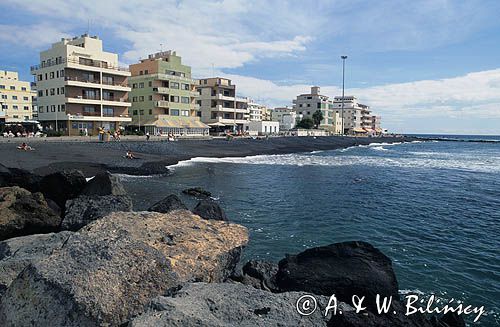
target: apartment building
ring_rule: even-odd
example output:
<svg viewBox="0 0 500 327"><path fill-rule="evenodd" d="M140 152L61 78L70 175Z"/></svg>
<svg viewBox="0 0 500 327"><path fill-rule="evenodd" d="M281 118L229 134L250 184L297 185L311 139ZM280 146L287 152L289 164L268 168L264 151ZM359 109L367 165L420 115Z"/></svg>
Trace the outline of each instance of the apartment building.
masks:
<svg viewBox="0 0 500 327"><path fill-rule="evenodd" d="M248 99L249 120L250 121L262 121L263 119L263 112L266 113L267 109L265 105L259 104L255 102L251 99Z"/></svg>
<svg viewBox="0 0 500 327"><path fill-rule="evenodd" d="M369 111L369 106L359 103L356 97L352 96L344 96L343 106L344 110L342 115L342 96L336 96L333 103L335 113L338 113L344 120L344 133L349 134L361 134L372 133L372 117L370 109Z"/></svg>
<svg viewBox="0 0 500 327"><path fill-rule="evenodd" d="M290 130L295 128L298 118L302 119L302 116L297 114L293 108L287 107L278 107L271 110L271 117L272 121L276 121L279 122L279 128L281 131Z"/></svg>
<svg viewBox="0 0 500 327"><path fill-rule="evenodd" d="M85 35L68 39L64 38L59 42L52 44L51 48L40 53L40 64L31 67L31 72L36 78L38 118L46 130L55 130L60 131L67 135L77 135L83 132L95 135L99 129L110 130L117 130L127 123L131 122L127 111L131 105L128 101L128 93L130 89L126 81L130 75L128 68L119 67L117 54L103 51L103 42L96 36Z"/></svg>
<svg viewBox="0 0 500 327"><path fill-rule="evenodd" d="M17 72L0 70L0 121L8 123L13 122L19 122L33 119L33 99L37 96L31 89L31 83L26 81L20 81Z"/></svg>
<svg viewBox="0 0 500 327"><path fill-rule="evenodd" d="M175 51L164 51L148 55L148 59L142 59L139 63L130 65L131 76L129 83L131 90L129 98L132 102L131 112L133 120L132 124L148 132L155 134L194 135L203 135L208 134L209 127L200 120L201 114L199 106L196 101L199 95L196 89L199 81L191 79L191 67L183 64L182 59Z"/></svg>
<svg viewBox="0 0 500 327"><path fill-rule="evenodd" d="M375 115L371 116L371 129L377 134L379 134L383 132L383 130L381 127L381 116L378 116Z"/></svg>
<svg viewBox="0 0 500 327"><path fill-rule="evenodd" d="M217 77L211 78L200 79L197 89L200 95L198 101L201 113L201 120L212 128L212 131L217 132L231 130L235 132L242 132L244 129L244 124L249 121L248 99L236 96L236 87L229 79Z"/></svg>
<svg viewBox="0 0 500 327"><path fill-rule="evenodd" d="M312 118L313 114L318 110L322 111L323 116L323 120L320 124L320 127L331 131L334 130L338 123L339 116L334 115L334 107L333 102L328 96L320 94L320 87L316 86L313 86L310 93L304 94L299 95L293 102L293 108L295 112L299 115L303 115L304 118Z"/></svg>

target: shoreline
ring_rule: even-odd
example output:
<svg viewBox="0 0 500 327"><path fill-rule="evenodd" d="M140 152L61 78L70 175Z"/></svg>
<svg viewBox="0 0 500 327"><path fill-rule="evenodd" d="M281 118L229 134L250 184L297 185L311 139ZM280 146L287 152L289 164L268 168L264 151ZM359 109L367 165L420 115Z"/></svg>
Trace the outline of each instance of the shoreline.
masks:
<svg viewBox="0 0 500 327"><path fill-rule="evenodd" d="M42 140L30 141L35 151L21 151L17 149L17 139L10 142L0 142L0 151L3 155L0 159L0 164L10 168L21 168L43 175L66 169L79 169L88 177L106 171L113 173L132 175L150 175L167 174L169 170L168 166L172 166L184 161L199 157L219 158L230 157L243 157L259 155L273 155L341 149L361 145L368 145L372 143L386 143L409 142L423 139L415 137L380 137L374 138L356 137L328 136L326 137L272 137L268 139L254 139L248 138L229 141L222 139L201 140L197 139L181 140L170 142L163 140L152 140L148 141L128 140L117 142L100 143L91 141L58 140L57 142L46 142ZM140 160L131 160L123 157L128 150L132 151Z"/></svg>

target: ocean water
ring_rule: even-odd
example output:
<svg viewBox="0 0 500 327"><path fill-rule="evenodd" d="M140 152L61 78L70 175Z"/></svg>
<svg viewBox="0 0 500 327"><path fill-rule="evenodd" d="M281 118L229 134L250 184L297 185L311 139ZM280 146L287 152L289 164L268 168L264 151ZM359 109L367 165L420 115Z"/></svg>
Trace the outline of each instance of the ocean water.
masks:
<svg viewBox="0 0 500 327"><path fill-rule="evenodd" d="M500 326L500 143L484 143L435 141L397 144L375 144L339 150L285 155L270 155L241 158L198 158L172 166L173 172L170 176L138 177L122 176L127 189L134 196L136 209L143 209L171 193L178 193L186 187L201 186L211 191L226 211L231 220L247 227L250 232L250 242L245 251L245 259L256 258L278 261L287 253L297 253L307 248L343 241L358 240L370 242L392 259L402 293L411 292L428 295L435 294L444 301L452 299L476 306L484 305L487 313L480 321L481 326ZM194 199L183 197L193 207ZM461 136L457 139L479 139ZM500 137L485 138L500 141Z"/></svg>

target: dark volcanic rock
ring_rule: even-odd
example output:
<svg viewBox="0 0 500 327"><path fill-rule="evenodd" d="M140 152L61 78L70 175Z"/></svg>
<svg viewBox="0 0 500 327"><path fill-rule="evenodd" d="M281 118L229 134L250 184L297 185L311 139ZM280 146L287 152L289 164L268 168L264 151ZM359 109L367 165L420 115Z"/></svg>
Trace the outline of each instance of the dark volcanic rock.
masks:
<svg viewBox="0 0 500 327"><path fill-rule="evenodd" d="M30 264L38 261L49 256L53 251L61 248L64 243L72 233L65 231L59 233L39 234L13 238L0 242L0 298L12 282L18 275L25 268Z"/></svg>
<svg viewBox="0 0 500 327"><path fill-rule="evenodd" d="M81 196L67 201L65 215L61 225L61 229L75 231L95 220L100 219L113 212L124 211L122 212L132 211L132 200L127 196L122 196L109 195L105 196Z"/></svg>
<svg viewBox="0 0 500 327"><path fill-rule="evenodd" d="M167 213L174 210L188 210L188 209L180 199L179 197L174 194L172 194L167 196L167 197L152 205L147 211L158 212L163 213Z"/></svg>
<svg viewBox="0 0 500 327"><path fill-rule="evenodd" d="M435 322L434 325L436 327L464 327L467 325L466 324L462 316L461 316L456 313L452 312L448 312L448 313L442 316L441 318L437 319L433 317Z"/></svg>
<svg viewBox="0 0 500 327"><path fill-rule="evenodd" d="M5 166L1 166L0 173L0 187L14 186L18 186L27 190L31 192L38 192L40 189L40 181L42 177L23 169L13 168L6 168Z"/></svg>
<svg viewBox="0 0 500 327"><path fill-rule="evenodd" d="M275 263L269 262L262 260L251 260L246 263L242 268L241 274L239 275L232 276L232 279L242 283L246 285L250 285L256 288L269 291L275 292L279 291L275 280L278 269L278 265Z"/></svg>
<svg viewBox="0 0 500 327"><path fill-rule="evenodd" d="M86 185L86 179L82 172L78 170L65 170L44 176L40 182L40 190L46 197L53 200L62 208L64 208L66 200L74 198L78 196Z"/></svg>
<svg viewBox="0 0 500 327"><path fill-rule="evenodd" d="M118 177L115 176L108 172L98 174L87 183L81 194L84 195L126 195L126 192L123 186Z"/></svg>
<svg viewBox="0 0 500 327"><path fill-rule="evenodd" d="M31 326L35 321L37 326L118 326L143 312L150 300L163 294L170 289L188 281L220 282L229 273L242 248L248 241L247 229L241 226L224 222L204 220L188 211L179 210L168 214L149 212L118 212L93 222L71 235L62 248L46 258L30 265L15 279L5 293L0 304L0 326Z"/></svg>
<svg viewBox="0 0 500 327"><path fill-rule="evenodd" d="M210 197L211 195L212 194L208 191L207 191L200 187L196 187L192 188L189 188L182 191L182 193L193 196L198 197Z"/></svg>
<svg viewBox="0 0 500 327"><path fill-rule="evenodd" d="M192 212L197 215L205 219L217 220L228 221L228 219L224 211L215 201L211 200L201 200L195 207Z"/></svg>
<svg viewBox="0 0 500 327"><path fill-rule="evenodd" d="M342 314L333 315L328 323L328 327L390 327L432 327L432 324L423 316L419 314L408 316L405 315L405 308L400 303L394 302L387 314L379 314L366 311L362 313L357 313L354 311L343 311Z"/></svg>
<svg viewBox="0 0 500 327"><path fill-rule="evenodd" d="M284 291L302 291L328 296L335 294L339 301L350 303L353 295L366 296L366 301L368 308L374 308L376 294L385 297L392 296L394 300L399 299L398 292L398 284L392 266L391 260L380 251L368 243L364 242L344 242L309 249L297 255L288 256L279 262L279 269L276 279L278 287Z"/></svg>
<svg viewBox="0 0 500 327"><path fill-rule="evenodd" d="M130 322L129 327L187 327L208 326L212 327L227 326L260 326L264 327L273 326L326 326L327 320L319 310L308 316L300 316L295 309L296 302L304 293L294 292L275 294L237 283L224 283L220 284L214 283L194 283L186 285L172 297L158 297L152 303L149 311L135 318ZM327 298L318 296L318 303L327 304Z"/></svg>
<svg viewBox="0 0 500 327"><path fill-rule="evenodd" d="M61 221L61 217L56 214L48 205L41 193L32 193L19 187L5 187L0 189L0 240L4 240L12 237L57 231Z"/></svg>

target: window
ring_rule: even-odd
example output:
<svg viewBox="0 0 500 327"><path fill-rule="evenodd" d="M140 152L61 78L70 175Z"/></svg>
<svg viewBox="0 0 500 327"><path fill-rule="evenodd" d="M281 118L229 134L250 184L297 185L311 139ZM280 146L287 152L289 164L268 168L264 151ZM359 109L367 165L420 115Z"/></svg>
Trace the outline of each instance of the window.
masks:
<svg viewBox="0 0 500 327"><path fill-rule="evenodd" d="M137 115L138 113L138 111L137 110L133 110L133 115Z"/></svg>
<svg viewBox="0 0 500 327"><path fill-rule="evenodd" d="M43 75L41 74L40 73L37 77L37 81L42 81L43 79Z"/></svg>
<svg viewBox="0 0 500 327"><path fill-rule="evenodd" d="M29 97L23 97L24 102L25 101L29 101Z"/></svg>
<svg viewBox="0 0 500 327"><path fill-rule="evenodd" d="M59 88L61 89L61 93L60 91L61 94L65 94L65 88L63 87Z"/></svg>
<svg viewBox="0 0 500 327"><path fill-rule="evenodd" d="M27 88L26 87L22 87L21 90L23 91L27 91Z"/></svg>
<svg viewBox="0 0 500 327"><path fill-rule="evenodd" d="M103 99L106 100L110 101L114 101L114 92L106 91L105 91L103 93Z"/></svg>
<svg viewBox="0 0 500 327"><path fill-rule="evenodd" d="M189 104L190 103L189 98L190 97L181 97L181 102L187 104Z"/></svg>
<svg viewBox="0 0 500 327"><path fill-rule="evenodd" d="M44 107L43 106L39 106L38 108L38 112L41 113L43 113L43 109Z"/></svg>
<svg viewBox="0 0 500 327"><path fill-rule="evenodd" d="M7 99L7 95L2 94L1 97L3 99Z"/></svg>
<svg viewBox="0 0 500 327"><path fill-rule="evenodd" d="M50 89L50 94L51 96L55 95L55 89L53 88Z"/></svg>
<svg viewBox="0 0 500 327"><path fill-rule="evenodd" d="M85 106L83 109L83 114L84 116L88 116L95 115L96 111L94 107L89 106Z"/></svg>
<svg viewBox="0 0 500 327"><path fill-rule="evenodd" d="M82 90L82 95L84 99L92 99L97 100L99 99L97 94L96 90L88 89L86 90Z"/></svg>
<svg viewBox="0 0 500 327"><path fill-rule="evenodd" d="M132 86L133 89L136 89L137 88L137 84L135 83L133 83Z"/></svg>
<svg viewBox="0 0 500 327"><path fill-rule="evenodd" d="M110 117L114 116L114 109L109 107L104 107L103 110L103 116Z"/></svg>
<svg viewBox="0 0 500 327"><path fill-rule="evenodd" d="M146 75L149 73L148 70L145 70L144 73Z"/></svg>
<svg viewBox="0 0 500 327"><path fill-rule="evenodd" d="M149 87L152 87L152 81L149 81L148 84Z"/></svg>
<svg viewBox="0 0 500 327"><path fill-rule="evenodd" d="M16 100L19 98L16 96L12 96L12 100Z"/></svg>
<svg viewBox="0 0 500 327"><path fill-rule="evenodd" d="M153 100L153 96L151 95L150 94L148 98L150 102L151 101Z"/></svg>
<svg viewBox="0 0 500 327"><path fill-rule="evenodd" d="M8 105L4 104L2 104L2 109L8 109Z"/></svg>
<svg viewBox="0 0 500 327"><path fill-rule="evenodd" d="M15 86L10 86L10 90L15 90Z"/></svg>
<svg viewBox="0 0 500 327"><path fill-rule="evenodd" d="M179 83L175 82L171 82L170 88L177 89L179 89Z"/></svg>
<svg viewBox="0 0 500 327"><path fill-rule="evenodd" d="M59 73L60 77L64 77L65 76L64 71L64 69L60 70L60 75Z"/></svg>
<svg viewBox="0 0 500 327"><path fill-rule="evenodd" d="M65 104L62 104L61 107L61 111L64 112L65 112Z"/></svg>
<svg viewBox="0 0 500 327"><path fill-rule="evenodd" d="M190 85L188 84L182 84L182 89L185 90L190 90Z"/></svg>
<svg viewBox="0 0 500 327"><path fill-rule="evenodd" d="M114 85L114 78L111 76L103 76L102 79L103 84L112 85Z"/></svg>
<svg viewBox="0 0 500 327"><path fill-rule="evenodd" d="M149 115L152 115L152 109L149 109Z"/></svg>
<svg viewBox="0 0 500 327"><path fill-rule="evenodd" d="M56 71L56 77L59 78L59 71Z"/></svg>
<svg viewBox="0 0 500 327"><path fill-rule="evenodd" d="M52 80L55 76L55 73L54 72L50 72L50 77Z"/></svg>
<svg viewBox="0 0 500 327"><path fill-rule="evenodd" d="M317 104L317 108L321 108L321 103L318 102Z"/></svg>
<svg viewBox="0 0 500 327"><path fill-rule="evenodd" d="M139 88L144 88L144 82L140 82L142 83L139 83Z"/></svg>
<svg viewBox="0 0 500 327"><path fill-rule="evenodd" d="M18 106L17 105L13 105L13 109L17 110L18 108Z"/></svg>
<svg viewBox="0 0 500 327"><path fill-rule="evenodd" d="M189 111L187 110L182 110L181 112L181 116L189 116Z"/></svg>
<svg viewBox="0 0 500 327"><path fill-rule="evenodd" d="M179 101L179 96L170 96L170 102L174 102L178 103Z"/></svg>
<svg viewBox="0 0 500 327"><path fill-rule="evenodd" d="M308 102L307 107L311 107L311 103L310 105Z"/></svg>
<svg viewBox="0 0 500 327"><path fill-rule="evenodd" d="M144 101L144 96L139 96L139 101L142 102Z"/></svg>
<svg viewBox="0 0 500 327"><path fill-rule="evenodd" d="M143 70L139 71L139 75L143 75L143 71L141 71Z"/></svg>
<svg viewBox="0 0 500 327"><path fill-rule="evenodd" d="M172 116L179 116L179 110L177 109L171 109L170 112Z"/></svg>
<svg viewBox="0 0 500 327"><path fill-rule="evenodd" d="M39 90L38 93L38 97L42 97L43 95L43 90Z"/></svg>
<svg viewBox="0 0 500 327"><path fill-rule="evenodd" d="M137 98L135 95L132 99L132 102L137 102Z"/></svg>

